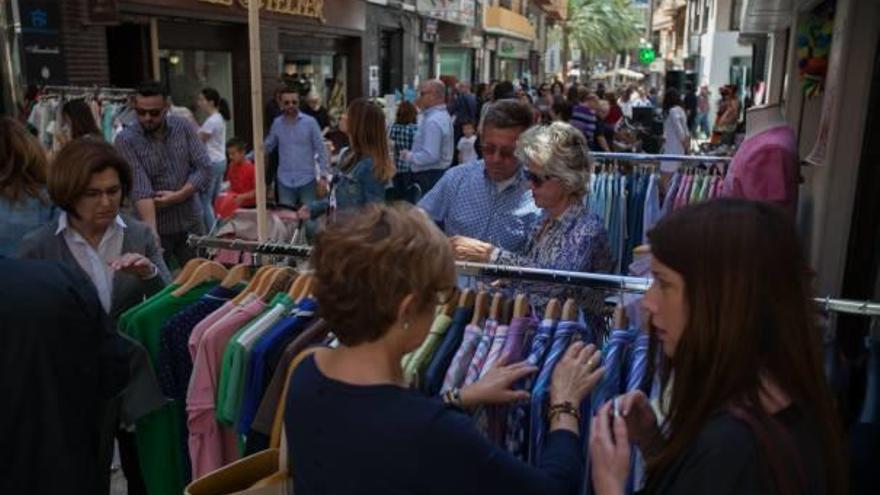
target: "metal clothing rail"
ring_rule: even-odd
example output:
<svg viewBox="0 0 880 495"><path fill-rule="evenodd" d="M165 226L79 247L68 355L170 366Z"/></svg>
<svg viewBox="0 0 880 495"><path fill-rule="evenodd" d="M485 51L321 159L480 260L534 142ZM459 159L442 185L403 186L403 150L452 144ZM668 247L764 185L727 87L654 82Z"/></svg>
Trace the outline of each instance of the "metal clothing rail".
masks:
<svg viewBox="0 0 880 495"><path fill-rule="evenodd" d="M650 154L638 153L606 152L592 152L591 156L598 160L615 160L638 161L645 161L652 162L664 160L669 161L702 162L710 162L729 163L733 157L725 156L695 155Z"/></svg>
<svg viewBox="0 0 880 495"><path fill-rule="evenodd" d="M650 287L652 280L648 278L592 273L565 271L465 262L456 262L456 266L461 274L468 276L493 277L537 281L551 282L635 293L643 293ZM263 243L256 241L217 238L201 236L189 236L188 242L191 246L226 249L272 255L290 256L304 258L310 256L311 248L307 246L297 246L280 243ZM880 302L840 299L826 297L814 299L825 311L866 316L880 316Z"/></svg>

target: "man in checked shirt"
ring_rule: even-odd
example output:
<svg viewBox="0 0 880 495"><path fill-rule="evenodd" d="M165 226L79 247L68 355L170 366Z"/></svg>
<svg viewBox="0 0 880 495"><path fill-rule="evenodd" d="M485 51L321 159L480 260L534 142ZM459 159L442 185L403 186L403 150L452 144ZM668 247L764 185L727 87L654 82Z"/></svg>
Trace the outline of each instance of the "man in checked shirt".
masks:
<svg viewBox="0 0 880 495"><path fill-rule="evenodd" d="M188 234L202 234L205 229L202 220L202 206L196 193L207 187L210 163L205 147L187 120L168 114L169 106L166 89L157 82L148 81L142 84L136 91L134 109L138 121L129 123L117 137L115 143L116 147L131 165L133 174L132 198L139 217L151 227L160 239L166 262L169 266L182 266L195 256L195 250L185 244Z"/></svg>

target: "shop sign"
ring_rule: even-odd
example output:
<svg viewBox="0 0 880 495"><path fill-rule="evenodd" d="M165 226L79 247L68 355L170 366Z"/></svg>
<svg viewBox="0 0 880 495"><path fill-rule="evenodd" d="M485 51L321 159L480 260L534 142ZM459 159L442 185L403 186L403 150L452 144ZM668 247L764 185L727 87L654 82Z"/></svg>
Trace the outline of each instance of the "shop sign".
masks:
<svg viewBox="0 0 880 495"><path fill-rule="evenodd" d="M53 0L19 0L18 4L21 24L21 43L23 50L23 60L25 67L25 76L27 83L40 85L49 84L66 84L66 69L62 53L62 47L60 37L61 18L60 13L60 3Z"/></svg>
<svg viewBox="0 0 880 495"><path fill-rule="evenodd" d="M417 0L417 8L418 12L427 17L465 26L473 26L475 23L475 0Z"/></svg>
<svg viewBox="0 0 880 495"><path fill-rule="evenodd" d="M498 43L497 55L501 57L519 59L528 59L530 47L530 43L525 41L515 40L507 38L499 38Z"/></svg>
<svg viewBox="0 0 880 495"><path fill-rule="evenodd" d="M87 16L84 23L88 25L112 25L120 23L119 13L117 0L87 0Z"/></svg>
<svg viewBox="0 0 880 495"><path fill-rule="evenodd" d="M422 36L422 41L428 43L433 43L437 41L438 37L438 21L434 19L424 19L423 23Z"/></svg>
<svg viewBox="0 0 880 495"><path fill-rule="evenodd" d="M301 16L319 19L322 22L324 22L324 0L260 0L262 10L281 14ZM199 2L219 5L230 6L237 3L240 7L248 9L250 0L199 0Z"/></svg>

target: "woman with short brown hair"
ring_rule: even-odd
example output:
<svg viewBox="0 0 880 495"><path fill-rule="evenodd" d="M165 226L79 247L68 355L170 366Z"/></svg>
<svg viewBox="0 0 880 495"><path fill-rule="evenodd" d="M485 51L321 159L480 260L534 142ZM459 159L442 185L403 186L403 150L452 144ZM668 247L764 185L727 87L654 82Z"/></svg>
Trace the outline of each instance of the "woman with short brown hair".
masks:
<svg viewBox="0 0 880 495"><path fill-rule="evenodd" d="M296 494L443 494L462 493L540 495L572 494L580 488L585 464L577 412L549 413L549 432L537 467L522 463L480 434L470 418L455 409L504 404L528 398L528 392L509 390L512 384L537 370L524 363L494 366L483 378L472 385L447 394L445 403L406 388L401 362L403 356L419 347L428 334L438 304L449 303L456 280L452 252L447 239L423 212L411 206L393 207L370 205L360 213L342 217L318 235L312 255L319 315L326 320L342 345L336 349L321 349L303 359L293 372L285 408L285 432L292 455L288 461ZM551 409L579 404L603 374L595 348L579 342L572 344L555 369L550 388Z"/></svg>
<svg viewBox="0 0 880 495"><path fill-rule="evenodd" d="M38 227L52 221L55 215L55 210L46 193L47 156L37 139L30 134L25 127L10 117L0 117L0 256L12 257L17 254L21 240L25 234Z"/></svg>

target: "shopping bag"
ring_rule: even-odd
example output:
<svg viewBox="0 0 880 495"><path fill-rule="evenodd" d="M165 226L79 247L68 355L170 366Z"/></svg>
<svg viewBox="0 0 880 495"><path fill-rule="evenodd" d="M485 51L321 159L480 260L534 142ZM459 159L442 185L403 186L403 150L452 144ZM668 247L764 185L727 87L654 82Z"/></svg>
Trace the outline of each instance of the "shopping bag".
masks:
<svg viewBox="0 0 880 495"><path fill-rule="evenodd" d="M224 220L227 220L233 217L239 205L235 201L236 193L228 192L220 193L215 200L214 206L214 210L217 216Z"/></svg>

